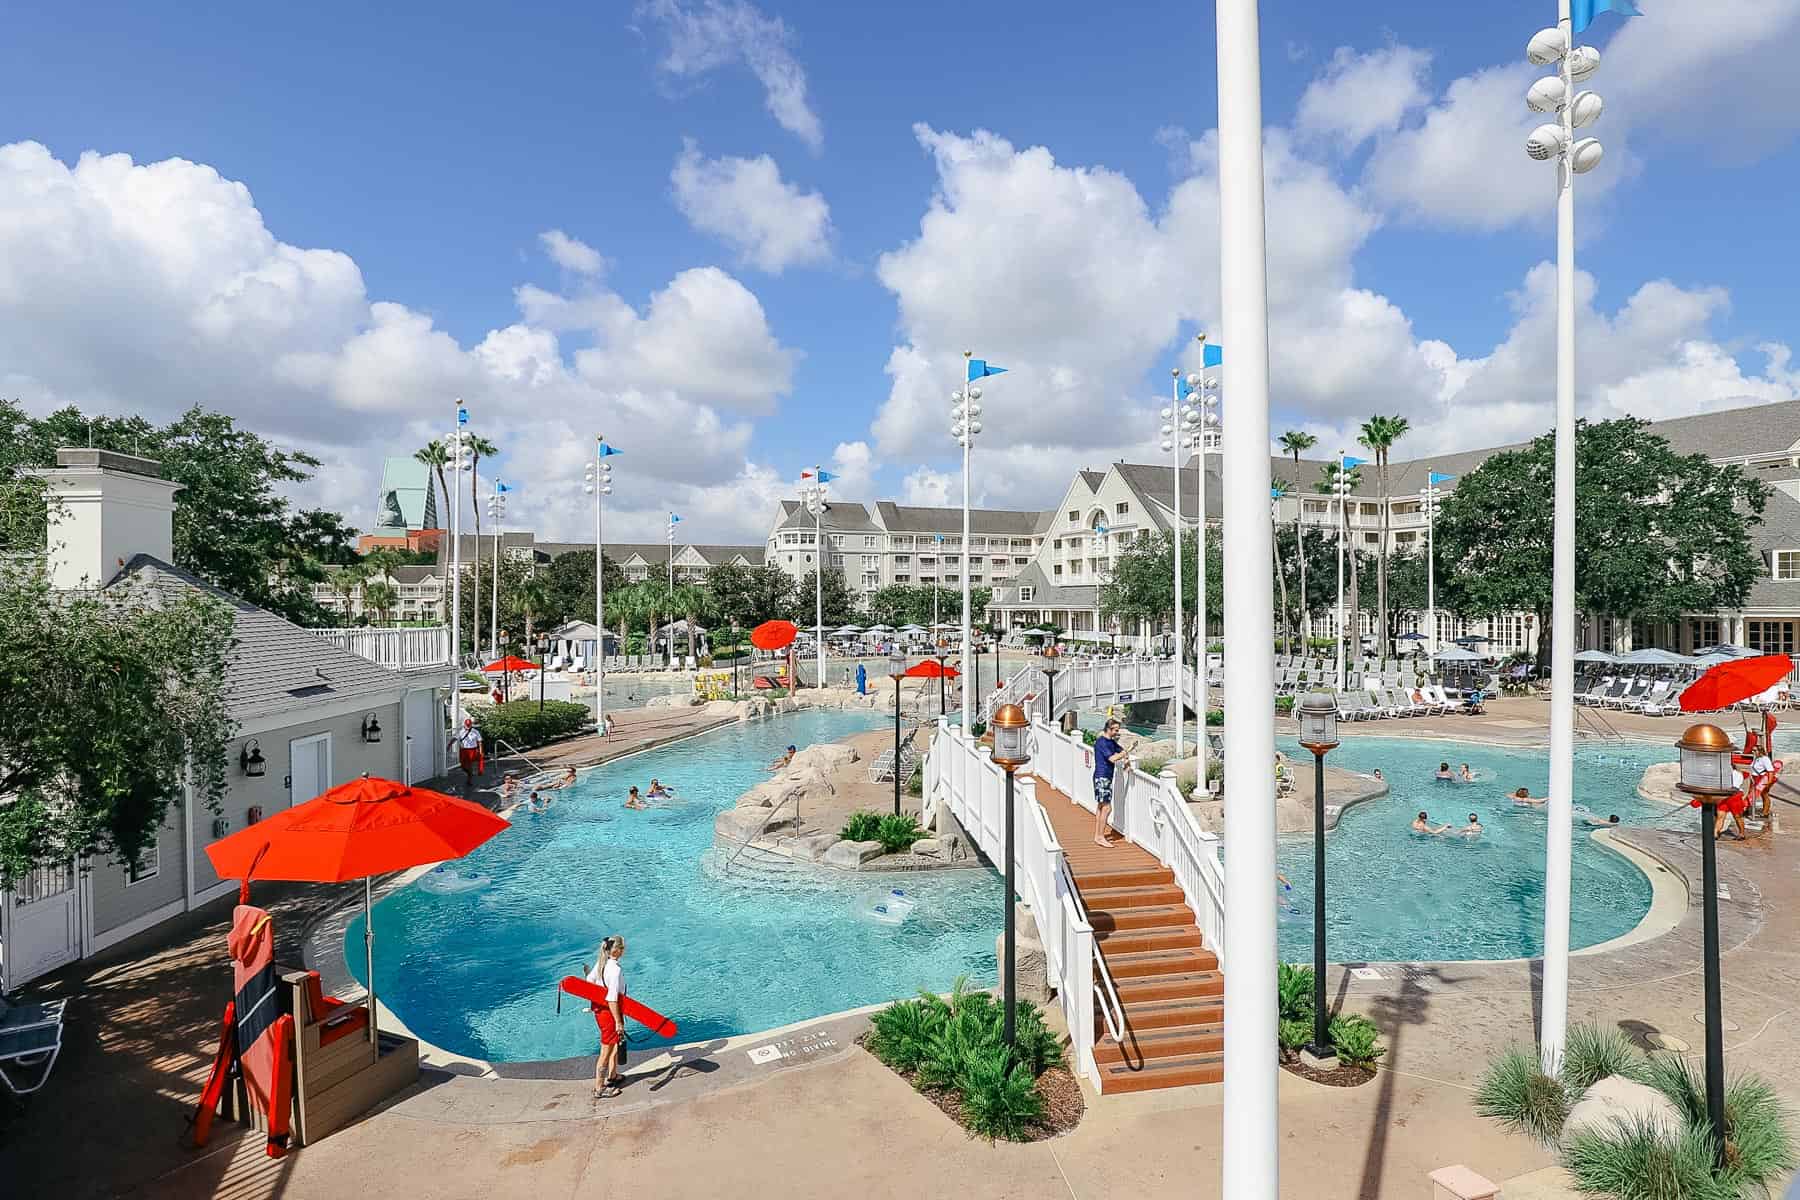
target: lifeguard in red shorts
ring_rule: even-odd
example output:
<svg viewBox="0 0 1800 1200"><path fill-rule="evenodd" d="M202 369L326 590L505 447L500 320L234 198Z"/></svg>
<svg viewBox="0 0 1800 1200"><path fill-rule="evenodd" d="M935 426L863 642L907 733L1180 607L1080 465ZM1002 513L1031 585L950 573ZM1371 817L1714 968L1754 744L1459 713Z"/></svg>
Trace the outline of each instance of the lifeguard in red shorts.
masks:
<svg viewBox="0 0 1800 1200"><path fill-rule="evenodd" d="M476 777L485 774L485 765L483 736L470 717L465 717L461 728L452 740L458 751L458 761L465 774L467 786L472 789Z"/></svg>

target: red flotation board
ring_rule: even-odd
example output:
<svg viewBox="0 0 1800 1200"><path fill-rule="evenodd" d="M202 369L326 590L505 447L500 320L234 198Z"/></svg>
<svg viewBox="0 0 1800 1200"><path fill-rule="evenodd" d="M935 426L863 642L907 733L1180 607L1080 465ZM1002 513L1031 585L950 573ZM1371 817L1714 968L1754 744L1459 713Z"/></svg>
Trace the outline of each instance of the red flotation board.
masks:
<svg viewBox="0 0 1800 1200"><path fill-rule="evenodd" d="M601 1023L603 1036L613 1021L608 1006L608 989L579 976L569 975L561 979L560 990L588 1002L595 1007L597 1020ZM659 1036L672 1037L678 1033L677 1023L627 995L619 1001L623 1015L638 1022Z"/></svg>

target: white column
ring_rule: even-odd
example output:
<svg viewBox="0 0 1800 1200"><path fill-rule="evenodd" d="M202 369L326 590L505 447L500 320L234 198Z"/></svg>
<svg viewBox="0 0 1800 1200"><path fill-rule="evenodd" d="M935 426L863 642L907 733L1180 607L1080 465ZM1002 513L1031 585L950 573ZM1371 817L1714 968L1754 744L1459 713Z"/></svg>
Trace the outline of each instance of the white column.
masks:
<svg viewBox="0 0 1800 1200"><path fill-rule="evenodd" d="M493 546L492 583L492 595L490 617L490 650L495 658L499 657L498 629L497 624L499 588L499 567L501 548L501 525L500 521L501 503L497 498L491 506L495 526Z"/></svg>
<svg viewBox="0 0 1800 1200"><path fill-rule="evenodd" d="M1182 546L1183 534L1180 469L1182 465L1183 433L1179 368L1175 372L1171 412L1174 476L1174 610L1175 676L1175 757L1178 761L1184 757L1183 741L1185 721L1183 671L1183 591ZM1199 777L1204 789L1204 771Z"/></svg>
<svg viewBox="0 0 1800 1200"><path fill-rule="evenodd" d="M970 462L973 437L973 420L965 407L964 432L962 439L963 488L962 521L962 541L959 571L962 603L961 624L961 678L963 728L972 734L973 710L977 698L973 694L971 680L972 652L972 617L970 611L971 597L967 557L971 535L970 500ZM967 364L973 351L965 351L965 364L963 388L966 396L969 385ZM944 555L939 555L940 576Z"/></svg>
<svg viewBox="0 0 1800 1200"><path fill-rule="evenodd" d="M1435 571L1434 546L1435 512L1437 500L1437 489L1430 482L1430 471L1425 495L1428 524L1427 536L1428 580L1428 643L1430 659L1434 662L1438 648L1435 614Z"/></svg>
<svg viewBox="0 0 1800 1200"><path fill-rule="evenodd" d="M604 483L599 469L605 462L601 452L604 445L604 438L597 436L595 453L594 506L594 526L596 557L595 586L596 612L596 657L595 707L597 733L604 739L605 729L604 697L605 665L604 641L606 630L605 624L603 568L604 562L602 511Z"/></svg>
<svg viewBox="0 0 1800 1200"><path fill-rule="evenodd" d="M1225 1058L1222 1193L1233 1200L1274 1200L1278 1195L1277 1062L1269 1047L1277 1040L1277 964L1275 908L1268 896L1275 869L1274 779L1267 767L1274 754L1273 600L1270 570L1272 528L1265 515L1270 488L1269 375L1259 25L1257 0L1217 0L1217 26L1222 334L1230 358L1223 366L1234 413L1223 434L1225 560L1256 565L1225 592L1225 643L1238 649L1232 663L1231 698L1240 715L1226 724L1225 762L1237 772L1226 780L1226 942L1231 962L1225 981Z"/></svg>
<svg viewBox="0 0 1800 1200"><path fill-rule="evenodd" d="M461 498L460 475L462 456L462 405L459 398L454 406L453 434L450 444L452 463L452 485L448 499L450 504L451 570L450 680L449 713L452 734L459 727L460 717L459 665L460 651L460 526Z"/></svg>
<svg viewBox="0 0 1800 1200"><path fill-rule="evenodd" d="M1207 763L1210 749L1206 720L1209 705L1207 613L1208 609L1208 559L1206 549L1207 532L1206 429L1206 406L1203 380L1197 480L1197 587L1195 624L1197 628L1196 710L1197 778L1200 791L1205 793ZM1204 376L1204 337L1202 337L1202 376Z"/></svg>
<svg viewBox="0 0 1800 1200"><path fill-rule="evenodd" d="M1338 457L1338 470L1333 482L1333 491L1338 503L1337 544L1337 581L1336 646L1335 656L1336 670L1336 689L1343 692L1346 683L1344 642L1346 627L1344 581L1344 560L1347 516L1344 470L1345 453L1341 448Z"/></svg>
<svg viewBox="0 0 1800 1200"><path fill-rule="evenodd" d="M1575 471L1574 214L1571 159L1566 153L1558 159L1557 363L1554 468L1553 571L1549 793L1547 808L1545 922L1540 1023L1542 1061L1552 1074L1560 1064L1567 1022L1571 871L1574 644ZM1573 47L1569 0L1559 0L1559 23L1566 47ZM1572 106L1564 104L1561 118L1567 142L1573 142ZM1561 68L1566 95L1573 96L1569 54L1563 55Z"/></svg>

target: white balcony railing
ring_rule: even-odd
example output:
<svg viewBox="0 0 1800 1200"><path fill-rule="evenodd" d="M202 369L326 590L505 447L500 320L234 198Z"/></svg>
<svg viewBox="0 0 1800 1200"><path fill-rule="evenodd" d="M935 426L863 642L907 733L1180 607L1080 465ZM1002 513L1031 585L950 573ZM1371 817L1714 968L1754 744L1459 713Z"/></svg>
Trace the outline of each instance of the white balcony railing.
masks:
<svg viewBox="0 0 1800 1200"><path fill-rule="evenodd" d="M450 666L450 630L444 626L385 629L320 629L312 631L319 637L381 666L402 671Z"/></svg>

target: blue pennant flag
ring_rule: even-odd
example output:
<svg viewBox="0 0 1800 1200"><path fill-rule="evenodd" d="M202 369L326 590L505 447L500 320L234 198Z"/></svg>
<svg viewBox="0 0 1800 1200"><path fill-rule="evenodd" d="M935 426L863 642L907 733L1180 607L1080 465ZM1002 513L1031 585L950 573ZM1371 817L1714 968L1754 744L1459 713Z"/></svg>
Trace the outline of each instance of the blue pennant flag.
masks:
<svg viewBox="0 0 1800 1200"><path fill-rule="evenodd" d="M467 409L459 405L458 407L457 420L458 425L462 426L468 423L469 418Z"/></svg>
<svg viewBox="0 0 1800 1200"><path fill-rule="evenodd" d="M1204 343L1202 368L1222 365L1222 346L1211 343Z"/></svg>
<svg viewBox="0 0 1800 1200"><path fill-rule="evenodd" d="M1434 472L1429 472L1429 483L1434 486L1440 483L1456 478L1454 474Z"/></svg>
<svg viewBox="0 0 1800 1200"><path fill-rule="evenodd" d="M969 359L967 377L970 382L986 377L997 375L1006 372L1007 368L990 365L987 361L980 359Z"/></svg>
<svg viewBox="0 0 1800 1200"><path fill-rule="evenodd" d="M1347 472L1352 469L1359 467L1366 464L1367 460L1355 457L1347 456L1342 459L1342 469Z"/></svg>
<svg viewBox="0 0 1800 1200"><path fill-rule="evenodd" d="M837 480L838 476L824 470L820 470L816 472L818 482L822 484Z"/></svg>
<svg viewBox="0 0 1800 1200"><path fill-rule="evenodd" d="M505 494L516 490L511 486L499 480L495 480L495 490L497 494Z"/></svg>
<svg viewBox="0 0 1800 1200"><path fill-rule="evenodd" d="M1572 29L1575 34L1583 33L1600 13L1611 12L1623 17L1644 15L1632 0L1572 0L1571 10Z"/></svg>
<svg viewBox="0 0 1800 1200"><path fill-rule="evenodd" d="M684 519L679 515L672 513L670 515L670 522L671 526L682 521Z"/></svg>
<svg viewBox="0 0 1800 1200"><path fill-rule="evenodd" d="M611 445L602 441L599 448L599 457L605 457L620 454L623 452Z"/></svg>

